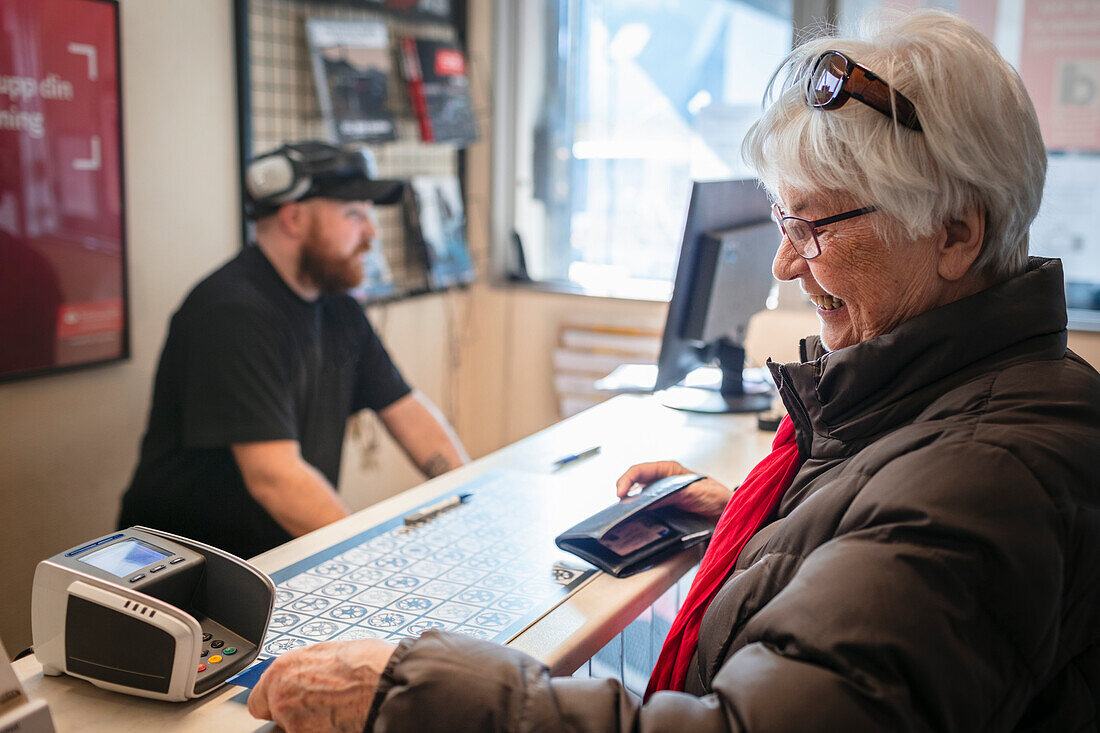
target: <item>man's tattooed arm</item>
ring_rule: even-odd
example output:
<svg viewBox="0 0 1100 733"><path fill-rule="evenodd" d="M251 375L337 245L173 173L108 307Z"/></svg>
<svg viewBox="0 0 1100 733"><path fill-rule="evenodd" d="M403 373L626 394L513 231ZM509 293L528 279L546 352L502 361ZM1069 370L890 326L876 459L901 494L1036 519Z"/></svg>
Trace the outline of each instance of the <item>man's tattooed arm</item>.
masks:
<svg viewBox="0 0 1100 733"><path fill-rule="evenodd" d="M440 453L436 452L425 461L421 467L422 472L429 478L433 478L442 474L450 470L454 467L448 459Z"/></svg>

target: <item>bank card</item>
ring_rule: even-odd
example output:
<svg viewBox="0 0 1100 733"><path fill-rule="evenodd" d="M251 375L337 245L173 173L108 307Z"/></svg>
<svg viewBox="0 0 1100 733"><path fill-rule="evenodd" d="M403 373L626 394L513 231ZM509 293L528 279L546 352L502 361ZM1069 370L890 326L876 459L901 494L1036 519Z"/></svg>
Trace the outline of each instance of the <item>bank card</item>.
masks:
<svg viewBox="0 0 1100 733"><path fill-rule="evenodd" d="M600 541L606 548L621 556L625 556L658 540L670 533L670 528L655 518L645 515L641 515L615 527L604 535Z"/></svg>

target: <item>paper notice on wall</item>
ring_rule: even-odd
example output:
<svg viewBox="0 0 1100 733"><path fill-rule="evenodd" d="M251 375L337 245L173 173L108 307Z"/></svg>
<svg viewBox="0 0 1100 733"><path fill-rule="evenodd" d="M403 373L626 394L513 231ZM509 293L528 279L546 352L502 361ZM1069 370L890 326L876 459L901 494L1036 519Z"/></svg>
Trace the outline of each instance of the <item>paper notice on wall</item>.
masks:
<svg viewBox="0 0 1100 733"><path fill-rule="evenodd" d="M1020 56L1020 73L1036 107L1046 146L1053 149L1066 150L1100 151L1100 4L1094 0L1027 0Z"/></svg>
<svg viewBox="0 0 1100 733"><path fill-rule="evenodd" d="M1042 207L1030 231L1030 252L1035 255L1061 258L1067 282L1100 283L1100 235L1092 213L1100 210L1100 156L1084 155L1056 155L1049 156L1047 176Z"/></svg>

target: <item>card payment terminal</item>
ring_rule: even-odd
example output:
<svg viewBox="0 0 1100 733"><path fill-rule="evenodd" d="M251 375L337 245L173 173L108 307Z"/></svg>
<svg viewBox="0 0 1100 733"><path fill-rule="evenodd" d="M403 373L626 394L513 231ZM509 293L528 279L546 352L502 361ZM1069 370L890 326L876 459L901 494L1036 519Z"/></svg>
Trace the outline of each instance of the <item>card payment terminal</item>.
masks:
<svg viewBox="0 0 1100 733"><path fill-rule="evenodd" d="M211 546L157 530L135 526L82 544L39 563L35 573L32 597L32 625L34 649L46 675L70 674L106 689L151 698L180 701L205 695L248 665L258 654L273 609L274 587L269 577L243 560Z"/></svg>

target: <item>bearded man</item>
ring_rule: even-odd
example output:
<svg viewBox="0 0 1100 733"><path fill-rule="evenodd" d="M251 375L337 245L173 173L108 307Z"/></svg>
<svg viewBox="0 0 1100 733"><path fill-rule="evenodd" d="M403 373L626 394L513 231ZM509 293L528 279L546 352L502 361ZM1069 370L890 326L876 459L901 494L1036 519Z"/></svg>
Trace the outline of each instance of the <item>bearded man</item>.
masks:
<svg viewBox="0 0 1100 733"><path fill-rule="evenodd" d="M365 149L345 150L315 141L286 145L251 161L245 179L250 216L256 220L256 242L197 285L173 316L156 375L148 425L135 474L123 498L119 528L138 524L170 531L249 558L349 514L336 489L347 418L363 409L375 410L384 426L425 475L436 476L469 460L446 419L425 396L409 388L355 300L346 293L364 278L362 257L376 235L371 206L399 201L403 183L376 179L373 156Z"/></svg>

